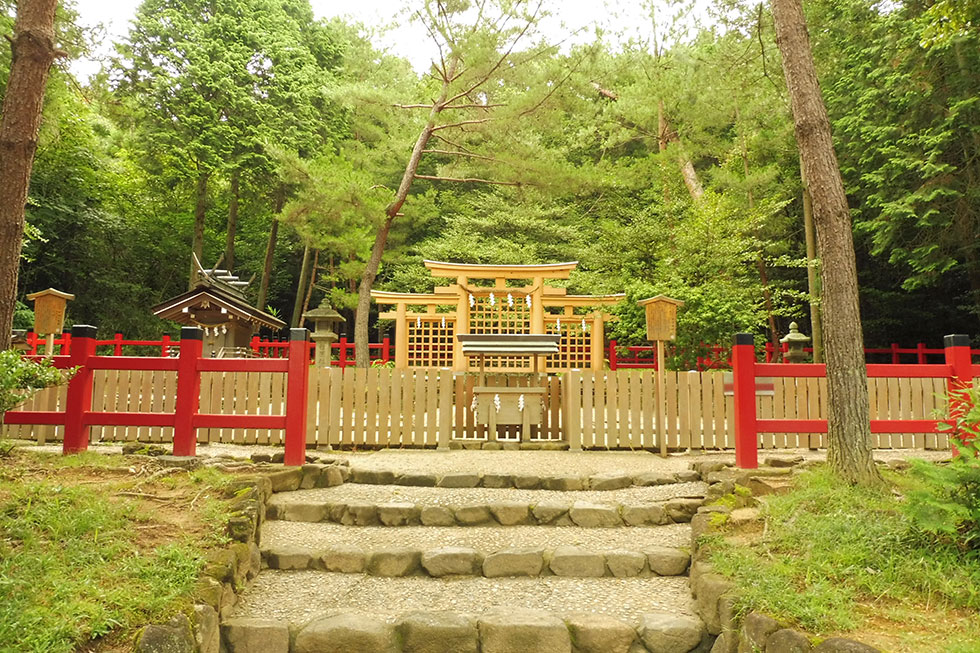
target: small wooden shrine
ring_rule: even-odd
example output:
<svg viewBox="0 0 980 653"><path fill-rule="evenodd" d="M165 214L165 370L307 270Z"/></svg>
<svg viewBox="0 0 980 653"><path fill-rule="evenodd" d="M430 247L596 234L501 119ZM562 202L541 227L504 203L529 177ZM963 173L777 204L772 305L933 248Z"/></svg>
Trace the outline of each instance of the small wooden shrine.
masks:
<svg viewBox="0 0 980 653"><path fill-rule="evenodd" d="M208 270L203 268L195 255L194 259L197 268L193 288L152 308L153 314L162 319L168 319L183 325L204 328L204 354L214 357L243 357L249 355L249 342L252 336L262 326L278 331L286 326L283 321L250 305L243 292L250 282L243 281L229 271L215 268Z"/></svg>
<svg viewBox="0 0 980 653"><path fill-rule="evenodd" d="M433 277L456 279L451 285L438 287L431 294L372 291L372 296L379 305L394 306L394 310L383 311L378 317L395 320L395 365L398 370L413 367L440 367L463 371L475 369L476 361L469 362L455 334L550 334L560 336L558 353L537 357L486 356L485 369L492 371L530 372L534 369L551 372L573 369L601 369L604 361L605 322L613 317L598 308L619 303L626 295L569 295L565 288L547 285L546 281L568 279L578 262L531 265L487 265L424 261Z"/></svg>

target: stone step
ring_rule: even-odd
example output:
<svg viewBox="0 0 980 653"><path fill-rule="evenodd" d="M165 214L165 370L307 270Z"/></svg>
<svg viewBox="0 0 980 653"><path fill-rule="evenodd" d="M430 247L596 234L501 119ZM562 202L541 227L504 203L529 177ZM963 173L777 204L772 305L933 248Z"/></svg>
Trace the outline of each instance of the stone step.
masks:
<svg viewBox="0 0 980 653"><path fill-rule="evenodd" d="M474 548L485 552L516 547L533 547L551 549L563 546L582 546L600 550L630 549L641 550L651 547L664 546L688 549L691 544L691 525L684 523L632 528L586 529L575 527L542 528L534 526L515 526L504 528L497 526L475 526L466 528L429 526L406 526L395 530L382 526L351 527L327 522L315 523L274 520L263 523L261 533L262 547L299 546L315 550L338 545L356 545L366 551L387 547L396 544L424 550L449 546Z"/></svg>
<svg viewBox="0 0 980 653"><path fill-rule="evenodd" d="M631 487L645 487L695 482L701 480L700 473L690 470L683 470L672 472L652 471L630 474L623 471L614 471L590 474L519 474L499 472L429 472L403 471L355 466L350 469L349 482L361 484L456 488L513 488L531 490L539 489L565 491L611 491Z"/></svg>
<svg viewBox="0 0 980 653"><path fill-rule="evenodd" d="M693 615L693 604L685 577L577 578L556 576L487 578L483 577L434 578L421 576L389 577L310 571L286 571L264 570L227 616L232 621L239 617L269 619L298 628L322 616L336 611L370 615L379 623L391 623L417 610L468 615L480 619L504 610L514 618L526 610L546 611L561 619L569 619L584 613L617 620L634 628L640 627L645 614ZM615 652L619 648L598 649Z"/></svg>
<svg viewBox="0 0 980 653"><path fill-rule="evenodd" d="M267 514L268 519L315 522L325 521L361 526L383 525L387 526L422 525L436 526L513 525L537 525L595 527L636 526L688 522L702 503L706 486L699 482L647 487L634 487L611 491L589 491L571 492L506 488L446 488L409 486L344 484L339 486L277 493L268 501Z"/></svg>
<svg viewBox="0 0 980 653"><path fill-rule="evenodd" d="M709 651L715 639L697 617L660 612L642 614L633 624L603 614L579 613L562 616L542 610L506 608L480 614L439 611L414 611L392 618L358 612L330 612L298 625L275 619L240 617L227 620L221 625L222 650L228 653L440 653L635 653L685 653L689 651Z"/></svg>
<svg viewBox="0 0 980 653"><path fill-rule="evenodd" d="M336 544L316 549L294 545L264 545L261 551L264 568L283 570L319 570L342 573L365 573L373 576L396 577L423 575L434 577L484 576L490 578L517 576L535 577L552 575L566 577L591 578L606 576L619 577L683 576L690 563L690 553L675 547L655 546L644 549L622 549L600 550L593 547L566 545L553 548L519 547L492 550L450 546L422 549L399 542L397 546L389 546L368 550L356 545Z"/></svg>
<svg viewBox="0 0 980 653"><path fill-rule="evenodd" d="M664 502L617 504L604 503L548 501L537 503L526 503L510 501L493 501L485 503L467 503L456 505L436 505L403 501L380 503L365 501L281 501L277 495L268 501L266 519L308 522L332 522L352 526L467 526L497 525L502 526L532 525L541 526L577 526L583 528L602 528L647 526L690 522L697 509L705 502L703 497L679 498Z"/></svg>

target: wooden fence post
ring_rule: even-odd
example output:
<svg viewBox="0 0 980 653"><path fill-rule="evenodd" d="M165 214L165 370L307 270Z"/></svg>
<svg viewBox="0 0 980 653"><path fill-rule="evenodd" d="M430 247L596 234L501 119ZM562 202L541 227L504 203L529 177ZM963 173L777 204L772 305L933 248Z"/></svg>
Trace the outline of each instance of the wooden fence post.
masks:
<svg viewBox="0 0 980 653"><path fill-rule="evenodd" d="M310 361L309 352L309 331L304 328L291 328L289 336L285 439L285 466L299 466L305 464L306 436Z"/></svg>
<svg viewBox="0 0 980 653"><path fill-rule="evenodd" d="M752 334L738 333L735 337L732 355L735 428L736 466L745 469L754 469L758 467L758 441L756 429L755 372L755 353L754 338Z"/></svg>
<svg viewBox="0 0 980 653"><path fill-rule="evenodd" d="M612 338L609 342L608 353L609 365L609 369L613 371L617 370L618 365L617 344L617 340Z"/></svg>
<svg viewBox="0 0 980 653"><path fill-rule="evenodd" d="M562 427L571 452L582 452L581 404L581 382L582 372L578 370L569 370L564 376L562 385L563 403Z"/></svg>
<svg viewBox="0 0 980 653"><path fill-rule="evenodd" d="M950 394L950 401L948 410L951 420L960 417L970 409L969 398L962 395L953 395L952 392L967 390L972 386L973 379L972 366L972 359L969 336L962 334L953 334L944 337L945 361L951 367L952 375L947 381L947 390ZM958 450L951 442L951 448L954 456L958 455Z"/></svg>
<svg viewBox="0 0 980 653"><path fill-rule="evenodd" d="M196 436L197 430L194 425L194 420L199 408L201 378L198 363L202 355L203 347L203 330L198 327L181 327L179 347L179 356L177 368L177 385L174 424L174 433L173 456L196 456Z"/></svg>
<svg viewBox="0 0 980 653"><path fill-rule="evenodd" d="M95 355L96 341L96 327L88 325L76 325L72 327L73 343L69 357L69 366L78 368L68 384L65 413L65 427L63 443L63 453L67 454L86 451L89 439L89 427L85 424L84 413L92 409L93 370L88 366L89 359ZM48 338L54 339L54 335L49 333Z"/></svg>

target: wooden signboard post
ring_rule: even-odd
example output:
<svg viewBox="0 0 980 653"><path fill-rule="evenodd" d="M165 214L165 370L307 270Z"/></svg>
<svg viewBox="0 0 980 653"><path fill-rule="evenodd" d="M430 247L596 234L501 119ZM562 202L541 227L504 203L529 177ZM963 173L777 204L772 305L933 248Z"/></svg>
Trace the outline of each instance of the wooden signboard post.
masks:
<svg viewBox="0 0 980 653"><path fill-rule="evenodd" d="M661 295L638 301L638 305L645 307L647 331L647 339L656 343L656 358L657 364L656 373L657 435L661 456L667 456L666 435L666 409L664 371L665 366L664 353L664 341L674 341L676 334L676 317L678 307L683 306L685 302Z"/></svg>
<svg viewBox="0 0 980 653"><path fill-rule="evenodd" d="M27 295L27 299L34 302L34 331L37 335L46 337L45 352L46 357L52 356L55 336L62 333L64 322L66 304L68 300L73 300L76 296L51 288Z"/></svg>

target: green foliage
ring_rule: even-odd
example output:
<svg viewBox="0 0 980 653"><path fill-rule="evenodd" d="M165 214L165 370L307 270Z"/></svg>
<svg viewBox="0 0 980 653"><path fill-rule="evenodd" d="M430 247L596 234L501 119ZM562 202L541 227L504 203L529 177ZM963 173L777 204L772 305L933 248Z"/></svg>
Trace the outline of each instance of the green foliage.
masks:
<svg viewBox="0 0 980 653"><path fill-rule="evenodd" d="M15 305L13 324L13 329L29 329L33 328L34 320L34 312L25 304L18 300Z"/></svg>
<svg viewBox="0 0 980 653"><path fill-rule="evenodd" d="M15 350L0 351L0 423L4 412L13 408L41 389L67 382L72 374L72 370L60 370L54 367L49 359L35 361L25 357Z"/></svg>
<svg viewBox="0 0 980 653"><path fill-rule="evenodd" d="M952 609L977 610L980 606L980 565L964 564L962 551L946 542L927 541L918 535L903 507L903 500L888 488L861 488L842 484L827 469L818 469L801 475L794 490L787 495L769 497L764 505L765 535L759 542L745 546L719 541L712 543L711 561L720 572L734 578L740 592L740 611L760 610L816 633L850 629L861 626L861 606L906 605L920 603Z"/></svg>
<svg viewBox="0 0 980 653"><path fill-rule="evenodd" d="M912 460L911 474L920 484L909 491L906 509L917 528L930 535L941 545L959 547L971 560L980 561L980 445L980 389L954 390L948 398L949 403L964 402L970 407L943 425L959 454L946 464L937 464L919 460Z"/></svg>
<svg viewBox="0 0 980 653"><path fill-rule="evenodd" d="M548 45L536 25L511 49L532 2L485 2L483 17L503 29L472 28L471 3L418 2L398 16L428 23L444 54L465 52L463 70L449 92L469 107L444 111L438 123L490 120L437 131L422 158L419 175L503 181L518 187L417 179L392 229L376 288L427 291L435 284L418 263L424 258L510 263L579 260L570 293L629 292L631 300L660 292L684 299L677 366L688 367L701 342L726 343L734 330L765 331L767 319L758 264L765 266L777 329L801 318L807 303L798 160L770 17L755 4L727 1L712 15L721 28L698 32L651 9L658 42L597 40L563 49ZM233 174L240 178L235 270L244 280L262 273L271 220L282 219L267 302L288 317L305 244L321 250L313 304L324 294L348 318L374 235L438 91L438 72L416 74L407 62L381 51L367 27L315 19L309 0L145 0L111 67L82 85L60 67L51 71L27 214L33 230L25 246L19 293L52 286L76 293L70 318L134 337L157 337L168 328L146 309L186 288L188 246L194 223L195 181L205 177L204 260L213 263L224 249ZM875 3L864 0L816 0L806 3L815 52L854 217L867 345L910 343L943 333L975 331L980 303L980 253L977 249L980 116L977 0ZM76 26L74 7L63 2L58 15L58 46L77 57L97 35ZM639 311L625 304L610 331L623 344L643 343ZM708 193L693 201L680 174L688 160ZM0 32L10 33L15 2L0 2ZM672 138L663 152L659 143L661 112ZM0 52L0 89L9 69L9 48Z"/></svg>
<svg viewBox="0 0 980 653"><path fill-rule="evenodd" d="M947 278L958 278L957 303L980 316L980 295L975 281L980 275L975 234L980 230L980 216L975 209L980 164L974 153L980 136L980 102L977 91L980 80L980 38L976 29L966 29L978 11L976 2L899 3L892 11L884 11L862 0L825 0L811 5L815 20L826 26L814 43L818 58L823 60L827 106L833 122L841 170L855 210L855 233L867 242L873 254L885 258L901 276L905 290L933 287ZM937 30L956 36L936 41ZM931 47L921 47L923 42L935 41Z"/></svg>

